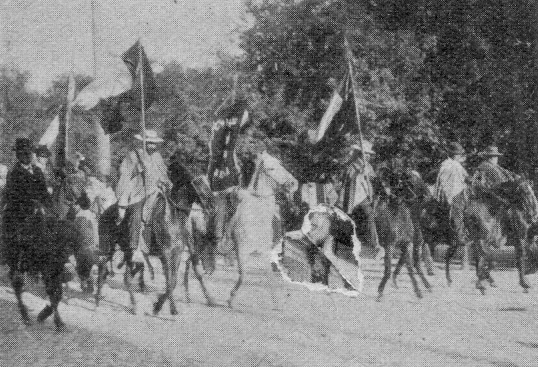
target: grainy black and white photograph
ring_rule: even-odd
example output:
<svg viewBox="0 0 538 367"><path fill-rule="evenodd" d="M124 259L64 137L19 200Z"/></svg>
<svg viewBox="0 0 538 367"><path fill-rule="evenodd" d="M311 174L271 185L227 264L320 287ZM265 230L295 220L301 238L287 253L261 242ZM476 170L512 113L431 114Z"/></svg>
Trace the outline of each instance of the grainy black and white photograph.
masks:
<svg viewBox="0 0 538 367"><path fill-rule="evenodd" d="M538 1L527 0L0 0L0 365L14 367L82 366L169 367L455 366L538 367L538 95Z"/></svg>

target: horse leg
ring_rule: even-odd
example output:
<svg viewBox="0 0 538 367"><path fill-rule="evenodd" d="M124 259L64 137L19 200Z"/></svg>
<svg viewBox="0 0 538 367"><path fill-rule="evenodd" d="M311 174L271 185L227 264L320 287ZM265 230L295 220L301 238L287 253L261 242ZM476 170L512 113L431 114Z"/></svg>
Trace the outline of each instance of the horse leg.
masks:
<svg viewBox="0 0 538 367"><path fill-rule="evenodd" d="M169 285L169 289L168 298L170 305L170 311L171 315L177 315L178 313L173 296L173 291L175 290L177 283L178 270L180 265L182 249L174 248L171 255L170 260L170 267L169 265L170 273L170 278L168 281Z"/></svg>
<svg viewBox="0 0 538 367"><path fill-rule="evenodd" d="M147 264L150 275L150 278L152 281L155 280L155 275L154 268L150 261L149 254L144 253L143 255L146 263Z"/></svg>
<svg viewBox="0 0 538 367"><path fill-rule="evenodd" d="M28 313L28 309L24 304L22 299L22 295L24 283L24 275L17 271L11 271L11 277L12 285L14 290L22 320L25 325L30 325L31 323Z"/></svg>
<svg viewBox="0 0 538 367"><path fill-rule="evenodd" d="M391 269L392 255L394 247L394 244L390 243L387 247L385 247L384 270L384 274L382 279L378 287L378 296L377 301L381 301L386 283L390 277L391 273Z"/></svg>
<svg viewBox="0 0 538 367"><path fill-rule="evenodd" d="M412 256L409 250L409 245L413 246L413 244L411 244L407 243L403 249L402 252L402 257L404 257L410 279L415 293L418 298L422 298L422 294L418 286L418 283L415 278L413 272L413 261Z"/></svg>
<svg viewBox="0 0 538 367"><path fill-rule="evenodd" d="M524 293L528 293L528 289L532 287L529 284L526 279L525 272L525 266L526 268L525 262L526 254L525 239L521 240L518 240L516 244L515 242L516 262L517 266L519 275L519 283L522 288Z"/></svg>
<svg viewBox="0 0 538 367"><path fill-rule="evenodd" d="M485 244L485 240L480 240L478 248L476 248L477 255L476 262L476 270L477 278L476 287L484 296L486 288L483 283L484 280L488 279L487 271L486 267L487 267L486 253L484 249Z"/></svg>
<svg viewBox="0 0 538 367"><path fill-rule="evenodd" d="M238 290L240 287L242 283L243 277L243 266L240 255L240 250L237 241L234 241L234 248L236 255L238 271L238 279L235 285L231 291L230 293L230 297L227 302L229 307L231 308L232 306L232 302L236 295Z"/></svg>
<svg viewBox="0 0 538 367"><path fill-rule="evenodd" d="M191 261L192 261L191 254L189 253L185 262L185 268L183 282L185 294L185 301L188 303L192 302L191 301L188 287L189 277L189 273Z"/></svg>
<svg viewBox="0 0 538 367"><path fill-rule="evenodd" d="M56 326L57 331L66 331L66 326L61 318L58 310L58 306L62 298L62 288L60 278L61 277L52 275L53 276L45 276L44 279L45 284L47 293L49 297L51 303L50 307L50 311L46 308L50 306L48 306L39 314L44 313L43 317L40 319L38 316L38 321L43 321L49 315L53 313L54 315L54 322Z"/></svg>
<svg viewBox="0 0 538 367"><path fill-rule="evenodd" d="M132 251L130 251L123 256L125 256L124 260L126 264L126 269L124 273L124 283L128 291L131 305L130 313L136 314L136 300L134 294L134 290L133 281L135 273L135 266L132 260Z"/></svg>
<svg viewBox="0 0 538 367"><path fill-rule="evenodd" d="M108 264L109 260L106 258L103 259L102 256L98 261L98 272L96 284L97 290L96 289L95 299L95 303L97 308L99 306L99 302L101 298L101 293L102 287L105 281L106 277L108 273Z"/></svg>
<svg viewBox="0 0 538 367"><path fill-rule="evenodd" d="M449 247L445 256L445 274L448 286L450 287L451 283L452 285L452 280L450 274L450 261L455 254L457 250L457 245L456 241L452 240L451 239L449 246Z"/></svg>
<svg viewBox="0 0 538 367"><path fill-rule="evenodd" d="M430 276L436 275L434 273L434 264L432 256L432 253L429 245L424 242L423 242L421 248L422 246L422 256L424 260L425 266L426 264L427 274Z"/></svg>
<svg viewBox="0 0 538 367"><path fill-rule="evenodd" d="M403 266L405 261L405 257L401 256L400 257L392 274L393 286L398 290L397 277Z"/></svg>
<svg viewBox="0 0 538 367"><path fill-rule="evenodd" d="M432 292L431 288L432 288L430 284L426 278L422 270L420 260L420 256L421 248L425 247L423 241L421 244L417 244L413 243L412 245L413 259L414 267L418 275L421 279L424 285L429 292Z"/></svg>
<svg viewBox="0 0 538 367"><path fill-rule="evenodd" d="M197 268L196 264L193 263L193 271L197 279L200 284L202 291L206 299L208 306L212 306L216 304L213 299L209 293L204 283L203 278ZM184 241L186 242L188 249L190 255L187 261L187 264L190 260L192 263L192 254L194 254L194 245L190 239L189 235L183 235L183 238L188 239ZM186 273L185 277L189 276L186 268Z"/></svg>
<svg viewBox="0 0 538 367"><path fill-rule="evenodd" d="M462 257L461 270L466 271L470 270L469 269L469 246L466 244L464 244L462 250Z"/></svg>

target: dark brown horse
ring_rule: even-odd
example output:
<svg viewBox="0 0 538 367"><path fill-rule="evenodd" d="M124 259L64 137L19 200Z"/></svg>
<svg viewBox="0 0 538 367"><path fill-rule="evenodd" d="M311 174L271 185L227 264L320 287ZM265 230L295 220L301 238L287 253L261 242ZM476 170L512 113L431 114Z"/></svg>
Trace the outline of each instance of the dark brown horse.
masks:
<svg viewBox="0 0 538 367"><path fill-rule="evenodd" d="M374 210L375 214L375 220L380 244L385 248L384 269L384 274L378 288L378 301L381 300L386 283L391 276L392 259L394 251L398 248L401 252L393 277L394 284L396 285L396 277L401 268L405 264L407 268L415 294L418 298L422 298L422 294L419 288L413 272L414 268L427 289L431 292L431 286L422 272L420 261L420 252L422 244L414 242L415 230L410 208L406 201L410 199L410 193L404 182L403 173L386 172L373 182L374 192L376 197Z"/></svg>
<svg viewBox="0 0 538 367"><path fill-rule="evenodd" d="M455 207L460 210L453 210L452 215L455 225L459 227L463 226L472 242L472 247L476 262L476 271L478 279L475 287L485 294L484 280L494 285L494 281L490 273L490 266L493 248L500 246L502 240L505 239L508 246L514 246L520 285L526 293L530 286L525 276L526 266L526 253L529 246L528 239L528 232L530 227L537 215L538 204L530 183L526 179L518 178L511 181L505 182L491 190L475 187L464 190L456 200L466 203Z"/></svg>
<svg viewBox="0 0 538 367"><path fill-rule="evenodd" d="M193 246L191 238L188 233L186 227L189 209L176 204L172 199L160 193L154 205L150 219L145 228L151 239L150 252L160 258L166 281L165 293L158 295L153 311L156 315L161 309L165 301L169 299L170 307L170 313L174 315L178 313L172 293L177 283L177 274L180 263L181 254L186 246L192 254ZM101 246L108 247L103 250L110 252L116 243L124 253L124 259L126 266L124 281L129 292L132 313L136 313L136 302L134 296L133 277L143 269L143 260L134 259L134 254L136 249L132 249L128 240L128 228L125 222L118 226L114 225L117 214L117 207L113 206L105 211L100 219L99 228ZM201 285L202 290L209 304L214 304L203 282L202 277L194 267L195 274ZM103 281L99 279L96 295L96 304L98 304ZM99 276L105 273L103 267L107 264L101 261L100 265ZM146 257L150 254L144 253Z"/></svg>
<svg viewBox="0 0 538 367"><path fill-rule="evenodd" d="M6 241L7 262L10 270L9 274L17 300L19 309L24 323L30 325L30 320L27 309L23 302L22 297L24 282L24 274L28 273L36 276L40 274L45 286L46 292L51 302L37 315L37 319L40 323L53 314L56 328L60 330L66 329L58 311L58 305L62 298L62 283L64 279L64 265L69 261L68 257L77 251L80 244L78 232L71 222L57 219L53 216L48 216L43 208L36 206L34 213L23 222L17 230L14 241Z"/></svg>

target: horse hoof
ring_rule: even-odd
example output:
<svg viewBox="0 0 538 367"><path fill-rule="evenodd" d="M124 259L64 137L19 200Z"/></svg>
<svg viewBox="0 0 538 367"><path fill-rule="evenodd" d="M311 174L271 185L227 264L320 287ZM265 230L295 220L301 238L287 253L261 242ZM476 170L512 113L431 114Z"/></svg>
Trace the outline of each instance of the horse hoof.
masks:
<svg viewBox="0 0 538 367"><path fill-rule="evenodd" d="M178 309L171 309L170 312L170 314L174 316L179 314L177 310Z"/></svg>
<svg viewBox="0 0 538 367"><path fill-rule="evenodd" d="M495 282L491 282L490 285L490 287L495 288L497 288L497 284Z"/></svg>
<svg viewBox="0 0 538 367"><path fill-rule="evenodd" d="M157 315L160 311L161 310L161 306L158 305L158 303L154 303L153 308L153 315Z"/></svg>
<svg viewBox="0 0 538 367"><path fill-rule="evenodd" d="M398 285L396 280L393 280L392 284L395 289L399 289Z"/></svg>
<svg viewBox="0 0 538 367"><path fill-rule="evenodd" d="M528 288L524 288L523 291L523 293L529 293L529 289Z"/></svg>
<svg viewBox="0 0 538 367"><path fill-rule="evenodd" d="M44 322L53 312L52 306L48 305L38 314L37 319L38 322Z"/></svg>
<svg viewBox="0 0 538 367"><path fill-rule="evenodd" d="M376 299L376 302L381 302L383 295L381 294L380 293Z"/></svg>
<svg viewBox="0 0 538 367"><path fill-rule="evenodd" d="M135 315L137 314L137 312L136 308L130 308L129 311L130 314Z"/></svg>
<svg viewBox="0 0 538 367"><path fill-rule="evenodd" d="M427 290L429 293L433 293L433 288L431 285L427 287Z"/></svg>
<svg viewBox="0 0 538 367"><path fill-rule="evenodd" d="M419 299L422 299L423 297L424 296L420 293L416 293L416 297Z"/></svg>
<svg viewBox="0 0 538 367"><path fill-rule="evenodd" d="M67 332L68 330L66 324L62 322L58 322L57 324L56 322L56 332L60 333Z"/></svg>
<svg viewBox="0 0 538 367"><path fill-rule="evenodd" d="M227 304L229 308L232 308L232 300L231 299L227 301Z"/></svg>
<svg viewBox="0 0 538 367"><path fill-rule="evenodd" d="M212 307L216 306L217 305L215 301L211 298L207 300L206 305ZM228 303L231 308L231 299Z"/></svg>
<svg viewBox="0 0 538 367"><path fill-rule="evenodd" d="M25 326L31 326L32 324L31 320L28 317L24 318L23 316L22 321Z"/></svg>

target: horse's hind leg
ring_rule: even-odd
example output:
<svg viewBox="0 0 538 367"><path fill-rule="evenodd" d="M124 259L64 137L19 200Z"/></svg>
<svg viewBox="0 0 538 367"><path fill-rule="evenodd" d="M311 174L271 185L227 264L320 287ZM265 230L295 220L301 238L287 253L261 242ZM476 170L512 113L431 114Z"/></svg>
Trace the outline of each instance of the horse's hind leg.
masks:
<svg viewBox="0 0 538 367"><path fill-rule="evenodd" d="M414 291L416 295L418 298L422 298L422 294L418 286L418 283L415 278L413 272L413 261L412 256L409 250L409 245L411 244L406 244L403 250L402 255L405 259L405 261ZM413 244L410 245L413 246Z"/></svg>
<svg viewBox="0 0 538 367"><path fill-rule="evenodd" d="M24 283L24 275L17 271L11 271L11 277L12 285L14 290L22 320L25 325L30 325L31 323L28 313L28 309L24 304L22 298L22 294Z"/></svg>
<svg viewBox="0 0 538 367"><path fill-rule="evenodd" d="M420 260L420 256L421 248L424 247L424 243L420 244L412 244L413 258L414 267L418 275L421 279L423 283L427 290L431 292L431 288L432 288L430 284L426 278L422 270Z"/></svg>
<svg viewBox="0 0 538 367"><path fill-rule="evenodd" d="M380 301L383 295L383 293L386 283L390 277L391 273L392 251L393 253L394 246L392 243L385 248L384 269L384 274L382 279L378 287L378 296L377 301Z"/></svg>
<svg viewBox="0 0 538 367"><path fill-rule="evenodd" d="M527 293L529 288L532 288L529 284L526 279L525 272L525 261L526 255L525 240L519 240L515 245L516 258L516 262L518 270L519 276L519 284L523 289L524 293Z"/></svg>
<svg viewBox="0 0 538 367"><path fill-rule="evenodd" d="M423 257L427 272L427 274L431 276L435 275L434 272L434 264L430 247L427 243L423 242L421 248L422 246L422 257Z"/></svg>
<svg viewBox="0 0 538 367"><path fill-rule="evenodd" d="M184 289L185 295L185 301L188 303L192 302L191 301L188 287L189 279L189 274L190 266L192 259L191 254L189 253L185 262L185 268L183 282Z"/></svg>
<svg viewBox="0 0 538 367"><path fill-rule="evenodd" d="M103 285L109 272L108 269L108 265L109 259L101 256L99 258L97 263L98 271L96 283L96 287L95 302L97 308L99 306L99 302L101 298L101 293Z"/></svg>
<svg viewBox="0 0 538 367"><path fill-rule="evenodd" d="M203 278L199 271L198 271L197 267L193 262L193 266L192 266L195 276L200 284L202 291L207 302L207 305L211 306L215 305L215 303L213 299L209 293L204 283ZM193 241L187 240L186 241L188 248L189 254L193 254L194 252L194 246L192 242ZM190 255L187 261L191 261L192 263L192 256ZM183 238L189 238L186 234ZM189 275L187 274L184 276L186 277ZM186 274L187 272L188 268L187 270L186 268Z"/></svg>

